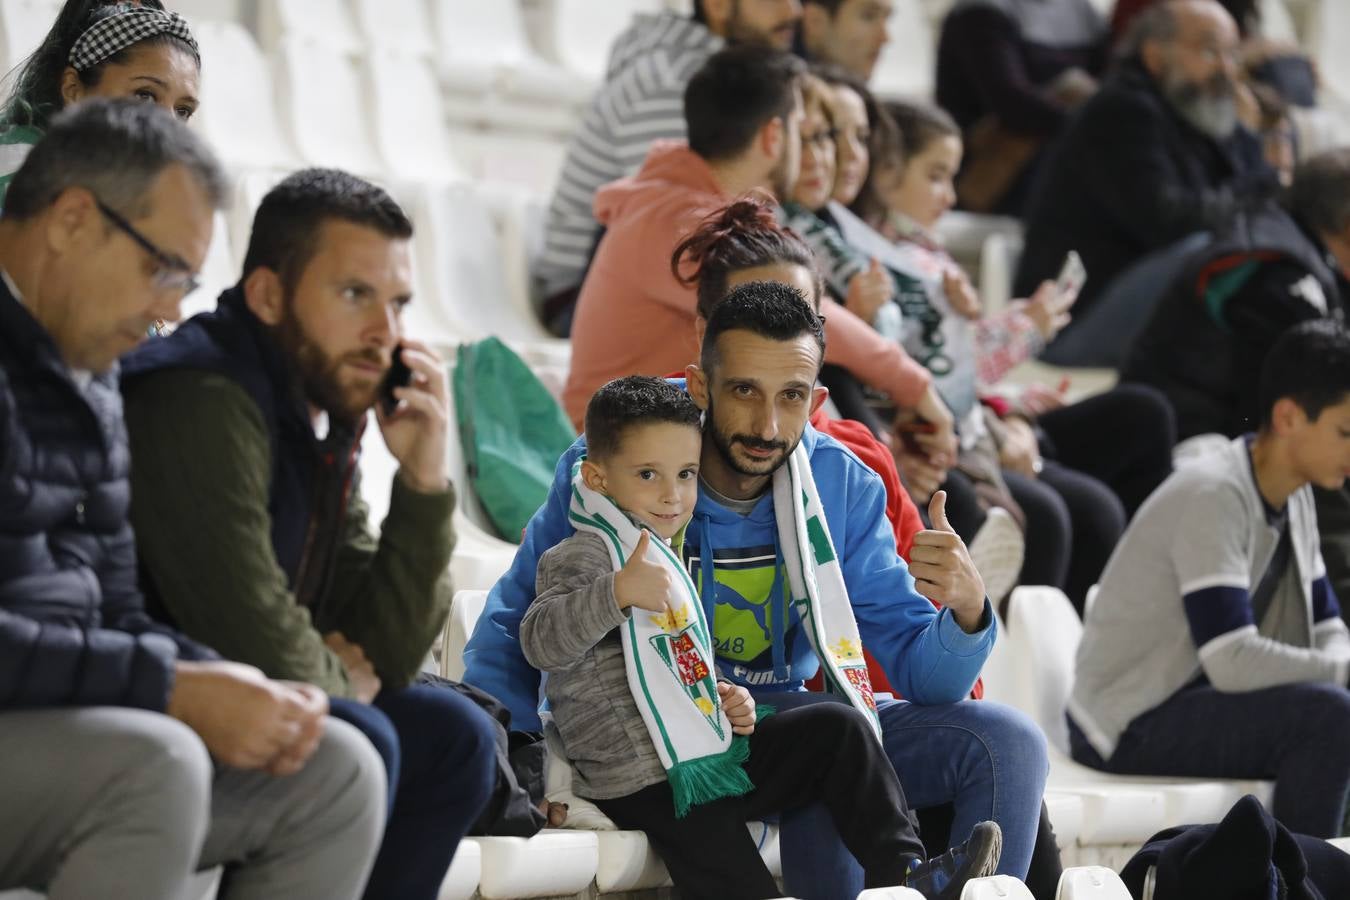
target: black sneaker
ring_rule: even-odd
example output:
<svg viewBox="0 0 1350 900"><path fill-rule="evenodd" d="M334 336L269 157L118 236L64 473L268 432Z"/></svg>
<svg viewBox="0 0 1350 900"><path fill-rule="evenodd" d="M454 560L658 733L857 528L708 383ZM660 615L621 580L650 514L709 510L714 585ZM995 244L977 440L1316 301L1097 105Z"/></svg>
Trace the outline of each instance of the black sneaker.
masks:
<svg viewBox="0 0 1350 900"><path fill-rule="evenodd" d="M977 824L966 842L933 859L915 864L906 878L905 886L919 892L928 900L958 900L967 882L972 879L993 875L1000 859L1002 840L1000 827L990 820Z"/></svg>

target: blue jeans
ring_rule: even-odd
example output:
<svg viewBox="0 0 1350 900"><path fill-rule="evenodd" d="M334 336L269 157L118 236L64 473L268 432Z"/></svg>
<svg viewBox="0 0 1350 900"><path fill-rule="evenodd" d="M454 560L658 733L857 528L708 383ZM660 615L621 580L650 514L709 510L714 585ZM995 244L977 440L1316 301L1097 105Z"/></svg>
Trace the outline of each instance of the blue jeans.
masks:
<svg viewBox="0 0 1350 900"><path fill-rule="evenodd" d="M911 808L920 809L953 803L955 814L950 834L953 845L965 841L976 824L987 819L998 823L1003 832L1003 852L997 872L1025 879L1036 839L1048 766L1044 735L1030 719L1014 709L986 700L924 707L904 701L882 701L878 704L885 747ZM814 900L856 897L863 887L862 870L843 846L824 807L818 804L785 813L781 819L780 843L785 889L789 895ZM782 709L830 698L827 694L765 694L755 699Z"/></svg>
<svg viewBox="0 0 1350 900"><path fill-rule="evenodd" d="M382 691L371 705L340 699L331 700L331 715L354 725L368 737L385 762L389 777L392 808L379 854L365 891L366 898L405 898L409 900L435 900L459 842L486 807L496 779L496 743L493 721L471 700L436 685L414 685L403 689Z"/></svg>

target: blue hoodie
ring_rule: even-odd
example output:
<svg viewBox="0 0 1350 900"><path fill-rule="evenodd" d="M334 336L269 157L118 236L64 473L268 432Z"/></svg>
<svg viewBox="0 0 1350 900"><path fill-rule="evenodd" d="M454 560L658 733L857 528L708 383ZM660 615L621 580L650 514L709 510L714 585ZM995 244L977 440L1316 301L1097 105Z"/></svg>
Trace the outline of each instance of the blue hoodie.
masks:
<svg viewBox="0 0 1350 900"><path fill-rule="evenodd" d="M957 702L968 695L996 638L992 615L986 600L985 629L966 635L946 609L940 611L916 591L906 565L896 552L894 534L885 515L885 492L881 479L845 446L807 426L803 440L864 644L882 666L893 686L906 698L921 705ZM818 661L784 594L772 492L761 497L748 517L728 509L701 493L685 536L684 559L711 615L719 674L759 694L797 690L818 670ZM531 520L511 567L491 590L483 614L465 650L465 681L494 695L510 708L515 730L539 730L540 673L526 662L519 643L519 625L535 594L535 572L541 555L574 532L567 518L572 464L586 452L584 435L560 458L549 498Z"/></svg>

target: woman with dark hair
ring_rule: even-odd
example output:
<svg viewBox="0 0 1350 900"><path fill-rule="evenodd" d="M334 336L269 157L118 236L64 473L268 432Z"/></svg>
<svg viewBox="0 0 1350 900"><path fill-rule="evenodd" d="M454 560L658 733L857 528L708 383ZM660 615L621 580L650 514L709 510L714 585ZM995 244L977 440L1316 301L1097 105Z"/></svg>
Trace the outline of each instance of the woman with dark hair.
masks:
<svg viewBox="0 0 1350 900"><path fill-rule="evenodd" d="M138 3L91 0L68 0L41 45L11 75L12 87L0 110L0 201L31 146L42 136L51 118L63 108L87 97L128 97L160 105L185 121L197 110L200 75L200 51L185 19L164 9L159 0L144 0Z"/></svg>

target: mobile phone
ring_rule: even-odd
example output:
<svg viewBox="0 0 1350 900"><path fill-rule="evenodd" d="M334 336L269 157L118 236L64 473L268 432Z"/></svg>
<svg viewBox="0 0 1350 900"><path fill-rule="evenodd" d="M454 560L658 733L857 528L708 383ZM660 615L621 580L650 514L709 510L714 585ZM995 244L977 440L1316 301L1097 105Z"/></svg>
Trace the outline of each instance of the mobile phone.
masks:
<svg viewBox="0 0 1350 900"><path fill-rule="evenodd" d="M1075 294L1080 291L1086 280L1087 273L1080 256L1075 250L1069 250L1056 279L1056 291L1059 297L1063 297L1071 293Z"/></svg>
<svg viewBox="0 0 1350 900"><path fill-rule="evenodd" d="M410 385L412 377L412 370L403 360L403 346L397 346L394 352L391 365L380 387L380 400L385 416L393 413L399 402L394 393L395 388Z"/></svg>

